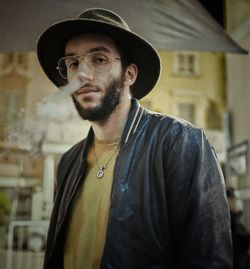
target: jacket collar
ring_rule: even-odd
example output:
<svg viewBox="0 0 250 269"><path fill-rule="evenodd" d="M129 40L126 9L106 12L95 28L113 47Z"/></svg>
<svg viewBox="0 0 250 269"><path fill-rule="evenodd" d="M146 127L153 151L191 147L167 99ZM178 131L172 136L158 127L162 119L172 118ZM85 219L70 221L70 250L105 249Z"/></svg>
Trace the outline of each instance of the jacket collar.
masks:
<svg viewBox="0 0 250 269"><path fill-rule="evenodd" d="M143 118L143 116L146 112L146 111L139 103L136 99L132 99L131 102L131 108L129 113L128 118L126 122L121 141L121 145L122 145L127 143L131 137L136 131Z"/></svg>

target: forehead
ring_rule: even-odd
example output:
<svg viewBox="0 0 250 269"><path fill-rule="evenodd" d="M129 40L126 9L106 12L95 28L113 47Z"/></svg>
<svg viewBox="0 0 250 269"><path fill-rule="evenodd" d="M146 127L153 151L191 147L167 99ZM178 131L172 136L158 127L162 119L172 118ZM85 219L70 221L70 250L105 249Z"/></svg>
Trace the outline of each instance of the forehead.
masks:
<svg viewBox="0 0 250 269"><path fill-rule="evenodd" d="M119 55L119 50L117 46L113 40L108 36L104 34L96 33L84 33L79 35L75 36L68 41L65 48L65 54L72 54L87 53L91 51L96 48L101 47L105 48L112 53Z"/></svg>

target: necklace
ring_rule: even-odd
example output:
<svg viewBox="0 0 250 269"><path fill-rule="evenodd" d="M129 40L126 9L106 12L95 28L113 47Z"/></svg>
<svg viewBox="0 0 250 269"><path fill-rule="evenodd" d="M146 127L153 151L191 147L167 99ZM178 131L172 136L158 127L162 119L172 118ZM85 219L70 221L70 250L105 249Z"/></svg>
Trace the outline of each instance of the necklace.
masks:
<svg viewBox="0 0 250 269"><path fill-rule="evenodd" d="M104 176L104 172L107 167L107 166L118 149L119 147L119 142L117 146L108 159L106 163L102 166L100 166L100 165L97 158L95 150L95 142L94 145L93 151L96 163L99 169L96 175L97 178L100 179Z"/></svg>

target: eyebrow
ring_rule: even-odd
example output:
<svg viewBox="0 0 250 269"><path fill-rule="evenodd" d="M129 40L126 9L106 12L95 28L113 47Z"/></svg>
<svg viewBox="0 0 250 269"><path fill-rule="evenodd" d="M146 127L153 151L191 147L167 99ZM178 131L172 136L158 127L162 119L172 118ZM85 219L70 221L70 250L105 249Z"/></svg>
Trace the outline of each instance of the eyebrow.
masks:
<svg viewBox="0 0 250 269"><path fill-rule="evenodd" d="M109 53L111 52L107 47L103 46L98 46L100 47L96 47L92 48L85 53L86 54L90 53L95 52L101 51ZM77 54L74 53L66 53L65 56L73 56Z"/></svg>

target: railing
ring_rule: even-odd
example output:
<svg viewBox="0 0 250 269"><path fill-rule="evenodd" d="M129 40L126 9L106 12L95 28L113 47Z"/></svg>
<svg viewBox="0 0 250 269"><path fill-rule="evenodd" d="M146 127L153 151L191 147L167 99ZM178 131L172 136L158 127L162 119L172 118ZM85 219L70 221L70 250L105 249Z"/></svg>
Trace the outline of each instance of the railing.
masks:
<svg viewBox="0 0 250 269"><path fill-rule="evenodd" d="M44 250L46 238L48 227L48 221L14 221L9 224L7 243L7 254L6 269L42 269L43 263Z"/></svg>

